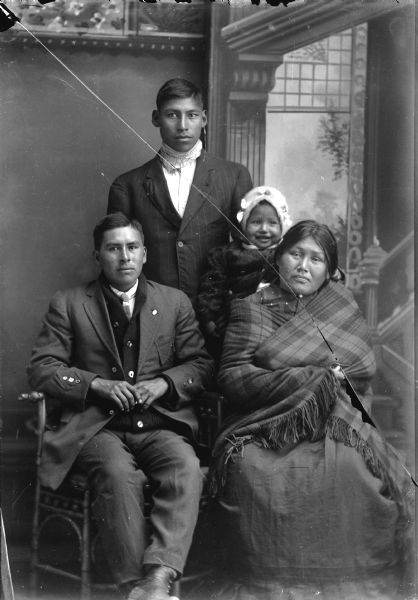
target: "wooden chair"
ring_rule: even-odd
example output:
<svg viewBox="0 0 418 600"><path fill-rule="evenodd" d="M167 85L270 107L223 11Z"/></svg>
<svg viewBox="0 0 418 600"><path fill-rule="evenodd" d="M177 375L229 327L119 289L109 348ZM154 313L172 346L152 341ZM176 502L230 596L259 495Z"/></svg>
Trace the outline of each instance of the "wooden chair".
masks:
<svg viewBox="0 0 418 600"><path fill-rule="evenodd" d="M95 524L90 511L91 496L86 477L73 469L59 488L55 491L40 485L38 474L41 458L46 420L46 404L44 394L37 392L28 392L20 395L18 399L36 404L38 410L36 424L30 419L29 426L37 436L36 468L37 472L36 480L32 535L30 582L31 595L36 595L38 589L39 571L47 572L75 580L80 582L80 600L90 600L92 587L109 587L113 584L94 583L93 574L94 568L99 563L100 544ZM207 393L203 397L197 409L200 424L198 446L198 454L201 460L202 471L207 475L211 445L221 420L221 396L217 393ZM49 529L56 531L61 527L74 537L76 547L66 552L61 546L60 551L61 563L42 555L42 545L47 546L43 538ZM149 515L152 501L151 485L145 484L145 513ZM212 569L206 569L203 573L200 568L197 572L182 578L182 583L201 578ZM200 504L200 514L204 511L208 501L207 492L204 488ZM178 596L180 589L180 582L175 582L171 593Z"/></svg>

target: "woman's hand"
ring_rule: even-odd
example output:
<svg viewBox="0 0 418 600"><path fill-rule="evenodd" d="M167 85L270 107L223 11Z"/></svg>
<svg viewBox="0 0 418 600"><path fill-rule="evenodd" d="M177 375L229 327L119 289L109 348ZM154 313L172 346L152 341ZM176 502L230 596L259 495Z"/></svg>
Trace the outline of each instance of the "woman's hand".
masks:
<svg viewBox="0 0 418 600"><path fill-rule="evenodd" d="M330 367L331 372L333 372L333 373L339 382L341 383L345 380L345 376L342 370L340 365L336 364L335 364Z"/></svg>

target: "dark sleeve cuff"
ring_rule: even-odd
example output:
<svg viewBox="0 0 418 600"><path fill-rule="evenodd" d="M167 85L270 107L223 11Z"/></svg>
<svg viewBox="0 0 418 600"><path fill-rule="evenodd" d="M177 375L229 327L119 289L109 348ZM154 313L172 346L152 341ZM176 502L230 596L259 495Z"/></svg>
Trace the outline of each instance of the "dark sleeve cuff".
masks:
<svg viewBox="0 0 418 600"><path fill-rule="evenodd" d="M90 385L87 392L85 400L86 407L90 405L103 405L103 400L98 396L96 392L94 392L91 388L91 384L94 379L96 379L97 375L90 383Z"/></svg>
<svg viewBox="0 0 418 600"><path fill-rule="evenodd" d="M169 410L177 410L179 397L176 389L173 382L169 376L163 374L159 375L168 383L169 388L162 398L161 401L164 406Z"/></svg>

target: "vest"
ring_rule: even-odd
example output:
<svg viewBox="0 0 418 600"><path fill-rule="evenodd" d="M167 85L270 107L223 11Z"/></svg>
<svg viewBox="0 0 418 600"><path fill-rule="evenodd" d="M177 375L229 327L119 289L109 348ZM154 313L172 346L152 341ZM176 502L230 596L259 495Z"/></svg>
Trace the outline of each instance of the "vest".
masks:
<svg viewBox="0 0 418 600"><path fill-rule="evenodd" d="M140 312L146 298L146 276L140 275L132 317L129 321L123 309L121 299L111 291L106 282L102 279L101 284L109 315L117 348L122 364L126 381L133 384L136 382L140 335ZM145 412L138 406L128 412L118 412L107 425L108 429L120 431L140 432L158 429L176 429L175 422L158 413L151 405Z"/></svg>

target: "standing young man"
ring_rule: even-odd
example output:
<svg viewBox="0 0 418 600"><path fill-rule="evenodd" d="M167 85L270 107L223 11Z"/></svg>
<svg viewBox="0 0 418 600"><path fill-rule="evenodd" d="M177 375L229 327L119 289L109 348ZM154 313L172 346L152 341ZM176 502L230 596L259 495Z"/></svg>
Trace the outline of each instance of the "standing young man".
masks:
<svg viewBox="0 0 418 600"><path fill-rule="evenodd" d="M144 273L154 281L184 290L194 304L198 292L200 277L203 271L208 252L212 248L229 242L230 227L225 215L234 223L243 195L253 187L250 174L244 166L213 156L204 150L200 139L201 133L207 122L201 91L191 82L178 78L167 81L159 90L156 101L157 108L152 112L152 123L161 130L162 145L158 155L145 164L120 176L113 183L109 191L108 213L120 211L139 220L143 227L148 249L148 258Z"/></svg>

